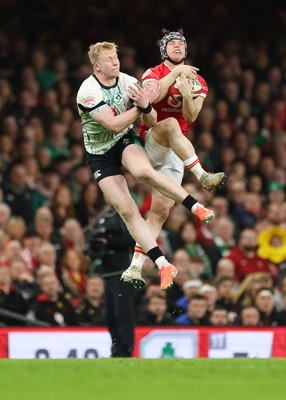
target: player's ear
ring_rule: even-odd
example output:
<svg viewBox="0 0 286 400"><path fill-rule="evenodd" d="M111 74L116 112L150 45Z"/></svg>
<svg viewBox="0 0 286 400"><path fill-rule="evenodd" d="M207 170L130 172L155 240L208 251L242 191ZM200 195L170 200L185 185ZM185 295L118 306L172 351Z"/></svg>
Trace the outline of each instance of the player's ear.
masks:
<svg viewBox="0 0 286 400"><path fill-rule="evenodd" d="M94 71L95 69L98 73L100 70L100 68L98 64L97 63L93 63L93 64Z"/></svg>

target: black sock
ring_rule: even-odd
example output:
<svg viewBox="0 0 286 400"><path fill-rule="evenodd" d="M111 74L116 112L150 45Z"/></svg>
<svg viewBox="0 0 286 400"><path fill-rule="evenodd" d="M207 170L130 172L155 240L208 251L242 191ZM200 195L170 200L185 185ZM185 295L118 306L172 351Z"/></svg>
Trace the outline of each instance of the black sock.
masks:
<svg viewBox="0 0 286 400"><path fill-rule="evenodd" d="M191 211L193 205L197 203L197 200L192 197L193 196L188 195L183 201L182 203L187 209Z"/></svg>
<svg viewBox="0 0 286 400"><path fill-rule="evenodd" d="M151 260L155 263L155 262L159 257L164 256L162 252L158 246L157 246L153 248L148 251L147 254Z"/></svg>

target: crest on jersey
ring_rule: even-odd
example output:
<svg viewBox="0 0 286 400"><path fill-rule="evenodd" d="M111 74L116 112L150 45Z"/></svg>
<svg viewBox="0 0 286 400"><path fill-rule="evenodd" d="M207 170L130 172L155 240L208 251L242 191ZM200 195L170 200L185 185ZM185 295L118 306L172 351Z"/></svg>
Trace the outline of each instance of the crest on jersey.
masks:
<svg viewBox="0 0 286 400"><path fill-rule="evenodd" d="M116 95L115 93L114 100L113 98L114 103L118 105L123 103L123 99L124 99L122 94L118 93Z"/></svg>

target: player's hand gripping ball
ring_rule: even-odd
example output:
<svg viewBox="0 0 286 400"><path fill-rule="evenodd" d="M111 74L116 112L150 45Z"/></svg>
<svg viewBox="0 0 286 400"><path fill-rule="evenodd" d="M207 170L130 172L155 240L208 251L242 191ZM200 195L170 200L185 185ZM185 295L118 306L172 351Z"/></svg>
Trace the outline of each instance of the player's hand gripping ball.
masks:
<svg viewBox="0 0 286 400"><path fill-rule="evenodd" d="M177 83L180 78L178 76L175 83L171 85L169 89L169 93L174 99L178 101L182 101L182 97L177 87ZM192 87L191 91L192 93L192 97L195 98L200 94L202 89L202 85L200 81L197 79L195 80L191 80Z"/></svg>

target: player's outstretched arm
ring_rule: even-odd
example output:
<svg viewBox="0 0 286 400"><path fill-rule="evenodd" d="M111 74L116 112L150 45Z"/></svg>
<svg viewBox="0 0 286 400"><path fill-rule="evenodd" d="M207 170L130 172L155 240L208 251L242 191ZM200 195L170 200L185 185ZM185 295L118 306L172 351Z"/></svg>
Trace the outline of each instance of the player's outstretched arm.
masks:
<svg viewBox="0 0 286 400"><path fill-rule="evenodd" d="M189 123L193 123L196 119L202 107L202 105L204 100L201 96L196 99L193 98L192 89L192 84L190 80L182 73L177 79L177 87L183 99L182 108L182 114L185 120Z"/></svg>
<svg viewBox="0 0 286 400"><path fill-rule="evenodd" d="M115 134L117 134L121 132L135 122L139 117L141 113L136 107L129 109L129 110L118 115L114 115L114 113L111 107L104 109L97 113L93 114L93 119L102 125L102 126Z"/></svg>

